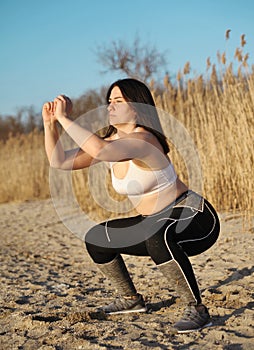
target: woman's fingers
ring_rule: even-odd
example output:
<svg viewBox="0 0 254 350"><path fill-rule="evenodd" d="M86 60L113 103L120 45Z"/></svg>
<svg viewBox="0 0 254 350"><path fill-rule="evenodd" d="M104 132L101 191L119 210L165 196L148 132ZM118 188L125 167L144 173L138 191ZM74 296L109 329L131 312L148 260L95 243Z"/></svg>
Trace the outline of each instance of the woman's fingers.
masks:
<svg viewBox="0 0 254 350"><path fill-rule="evenodd" d="M68 97L64 95L58 95L53 101L45 102L43 106L43 111L42 109L44 119L54 118L58 119L56 118L60 117L64 115L67 116L71 113L72 107L72 103L69 97Z"/></svg>
<svg viewBox="0 0 254 350"><path fill-rule="evenodd" d="M48 111L52 112L54 107L54 103L52 102L46 102L45 104L44 102L43 109L44 109Z"/></svg>
<svg viewBox="0 0 254 350"><path fill-rule="evenodd" d="M62 103L72 105L72 102L70 98L64 95L60 95L58 96L53 100L55 101L52 101L44 103L43 108L52 111L55 109L55 104L58 103Z"/></svg>
<svg viewBox="0 0 254 350"><path fill-rule="evenodd" d="M72 102L70 98L64 95L58 95L54 100L55 103L59 105L60 103L61 107L65 108L66 112L69 113L71 112L72 108Z"/></svg>
<svg viewBox="0 0 254 350"><path fill-rule="evenodd" d="M57 101L67 102L71 102L70 98L64 95L59 95L54 99Z"/></svg>
<svg viewBox="0 0 254 350"><path fill-rule="evenodd" d="M44 103L42 110L42 116L44 121L46 122L52 120L52 119L54 116L54 102L48 102Z"/></svg>

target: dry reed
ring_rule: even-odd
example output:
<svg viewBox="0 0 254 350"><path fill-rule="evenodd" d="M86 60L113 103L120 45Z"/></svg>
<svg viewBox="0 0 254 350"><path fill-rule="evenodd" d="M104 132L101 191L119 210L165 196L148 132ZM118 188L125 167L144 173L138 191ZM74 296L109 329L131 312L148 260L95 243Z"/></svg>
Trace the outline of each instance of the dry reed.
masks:
<svg viewBox="0 0 254 350"><path fill-rule="evenodd" d="M21 201L36 199L43 199L49 197L48 172L48 166L45 155L44 147L43 134L35 130L35 131L27 135L22 134L16 137L10 136L6 142L0 142L0 157L1 161L0 174L0 202Z"/></svg>
<svg viewBox="0 0 254 350"><path fill-rule="evenodd" d="M217 55L220 61L219 70L214 64L210 73L204 80L203 76L185 81L186 68L182 73L178 73L178 85L174 88L169 83L170 87L160 96L156 97L156 104L164 110L173 115L186 127L196 145L201 160L204 182L203 194L215 205L218 210L241 210L246 216L253 215L254 209L254 199L252 194L253 182L252 174L254 161L253 151L254 113L254 75L253 68L249 72L247 63L248 55L244 61L241 50L237 50L237 59L240 63L237 74L233 74L233 67L232 63L226 66L226 55ZM166 134L170 132L167 128L167 122L163 122ZM210 59L207 59L208 71L211 66ZM176 162L181 173L181 166L176 158Z"/></svg>

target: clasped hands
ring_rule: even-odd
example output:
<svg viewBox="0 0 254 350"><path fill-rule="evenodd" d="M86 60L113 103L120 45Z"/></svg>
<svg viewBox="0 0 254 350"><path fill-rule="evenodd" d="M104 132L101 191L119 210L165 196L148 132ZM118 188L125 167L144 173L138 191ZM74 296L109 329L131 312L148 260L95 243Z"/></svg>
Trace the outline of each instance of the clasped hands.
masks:
<svg viewBox="0 0 254 350"><path fill-rule="evenodd" d="M69 97L68 97L64 95L58 95L54 100L54 101L47 102L43 105L42 114L44 122L53 122L58 120L58 122L61 118L65 118L69 116L72 110L72 102Z"/></svg>

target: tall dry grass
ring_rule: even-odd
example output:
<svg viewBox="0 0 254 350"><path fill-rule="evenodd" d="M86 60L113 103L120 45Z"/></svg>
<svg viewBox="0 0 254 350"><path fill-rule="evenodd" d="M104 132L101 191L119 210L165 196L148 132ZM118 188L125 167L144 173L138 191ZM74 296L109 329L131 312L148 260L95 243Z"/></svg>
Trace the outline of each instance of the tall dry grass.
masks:
<svg viewBox="0 0 254 350"><path fill-rule="evenodd" d="M201 76L195 79L183 80L187 77L183 74L178 76L178 87L173 87L169 83L165 92L156 98L156 104L164 110L173 115L185 126L195 143L201 160L204 183L204 193L215 205L220 210L231 210L254 211L254 198L252 191L254 183L253 175L254 154L253 150L254 114L254 77L253 66L251 72L238 70L237 75L233 73L232 64L219 71L213 66L209 79ZM167 124L164 120L164 127L167 134ZM181 171L181 164L178 163L179 171Z"/></svg>
<svg viewBox="0 0 254 350"><path fill-rule="evenodd" d="M26 135L22 134L18 136L10 136L6 142L2 141L0 143L0 158L1 162L0 171L0 202L21 201L36 199L43 199L49 197L48 172L48 163L45 156L44 145L44 137L43 132L34 131Z"/></svg>
<svg viewBox="0 0 254 350"><path fill-rule="evenodd" d="M254 121L254 64L250 68L248 63L249 55L244 53L244 47L246 42L244 33L240 39L240 47L236 48L233 61L228 58L226 52L217 52L217 64L211 64L210 58L207 59L207 69L205 74L192 79L187 78L190 72L190 65L188 61L182 71L177 74L177 86L171 84L169 79L165 76L164 83L165 89L164 93L156 98L156 104L178 118L188 130L195 143L201 160L204 183L203 193L221 211L225 210L240 211L248 218L254 214L254 197L251 192L254 184L252 173L254 161L253 143ZM226 33L226 40L229 39L230 29ZM182 164L178 164L180 169Z"/></svg>
<svg viewBox="0 0 254 350"><path fill-rule="evenodd" d="M248 217L254 213L253 178L253 166L254 162L253 149L254 121L254 67L248 68L248 56L242 54L242 49L237 48L235 58L238 68L234 73L232 62L227 64L227 58L225 54L218 54L218 63L213 65L207 59L207 71L205 75L189 79L190 66L188 62L177 77L177 84L172 84L168 76L164 78L164 89L159 95L155 95L156 105L181 122L188 131L195 144L201 161L203 181L203 193L214 205L218 211L241 211ZM48 182L48 173L49 169L44 150L43 133L34 132L26 136L10 137L6 143L1 143L0 152L1 161L0 174L0 202L46 198L50 196ZM88 170L81 170L73 173L73 182L76 195L79 202L85 211L90 213L91 217L101 219L111 216L111 212L101 208L93 197L89 190L88 175ZM176 147L172 144L171 156L178 172L183 179L188 182L185 163ZM101 190L99 176L101 170L97 169L98 183L96 196L103 202L107 200L107 195ZM118 201L124 201L123 197L114 194L107 177L108 186L110 195ZM170 134L170 122L164 117L163 124L166 134ZM96 180L97 176L95 171L92 177ZM182 139L183 145L186 140Z"/></svg>

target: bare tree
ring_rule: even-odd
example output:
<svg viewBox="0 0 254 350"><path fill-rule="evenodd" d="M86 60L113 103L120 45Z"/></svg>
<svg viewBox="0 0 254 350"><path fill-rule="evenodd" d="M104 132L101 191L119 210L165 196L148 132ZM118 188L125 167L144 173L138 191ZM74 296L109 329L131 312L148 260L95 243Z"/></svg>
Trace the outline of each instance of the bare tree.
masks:
<svg viewBox="0 0 254 350"><path fill-rule="evenodd" d="M127 76L139 79L146 82L159 72L159 70L165 69L166 63L165 54L158 51L155 46L151 46L147 44L143 46L138 36L136 36L132 45L128 46L126 42L122 40L114 41L111 42L111 45L107 45L99 46L95 52L98 58L98 60L106 69L103 73L110 71L120 71L124 72Z"/></svg>

